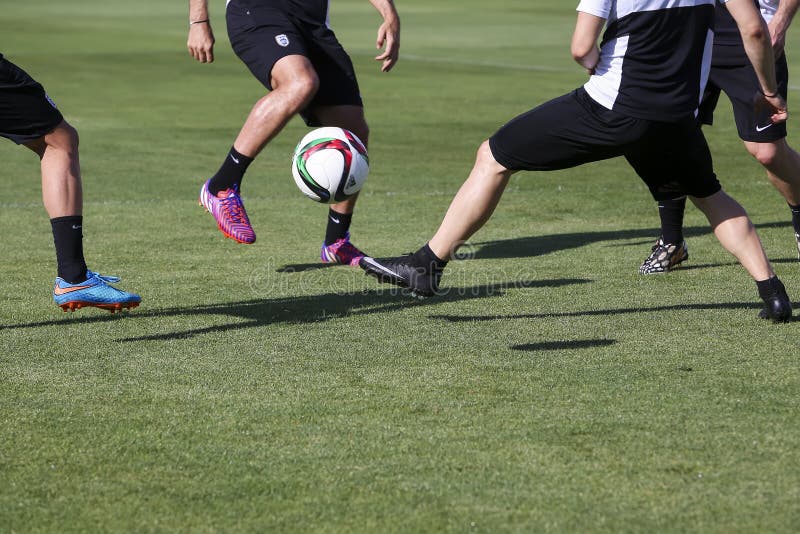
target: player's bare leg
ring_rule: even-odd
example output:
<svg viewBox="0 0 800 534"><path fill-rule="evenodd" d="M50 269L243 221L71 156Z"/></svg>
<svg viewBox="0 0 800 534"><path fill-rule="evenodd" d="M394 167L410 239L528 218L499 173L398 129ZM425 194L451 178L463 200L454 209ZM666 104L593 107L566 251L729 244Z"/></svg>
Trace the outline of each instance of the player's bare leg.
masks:
<svg viewBox="0 0 800 534"><path fill-rule="evenodd" d="M271 82L273 90L256 102L248 116L234 143L236 150L251 158L255 158L267 143L279 133L290 119L311 102L319 87L319 82L316 72L307 57L297 55L289 55L278 60L273 67L271 74Z"/></svg>
<svg viewBox="0 0 800 534"><path fill-rule="evenodd" d="M340 263L357 266L364 253L350 242L349 230L358 194L345 200L331 205L327 219L326 234L320 252L320 259L327 263ZM312 109L312 113L316 120L324 126L337 127L352 131L361 141L368 148L369 129L364 114L363 107L355 105L337 105L335 106L318 106Z"/></svg>
<svg viewBox="0 0 800 534"><path fill-rule="evenodd" d="M240 185L247 167L272 138L277 135L291 118L310 103L319 88L318 77L308 58L298 55L290 55L277 60L271 72L271 83L273 90L257 101L251 110L228 155L217 173L202 185L200 192L200 204L213 215L219 229L223 234L239 243L250 244L255 242L256 237L244 207L240 194Z"/></svg>
<svg viewBox="0 0 800 534"><path fill-rule="evenodd" d="M768 143L745 142L745 146L750 154L760 162L767 172L767 176L775 188L780 192L787 202L792 212L792 221L798 253L800 258L800 155L790 147L785 138Z"/></svg>
<svg viewBox="0 0 800 534"><path fill-rule="evenodd" d="M493 157L487 140L479 147L475 164L469 176L454 198L439 228L428 244L431 249L441 260L449 260L463 243L483 226L494 211L513 172L500 165Z"/></svg>
<svg viewBox="0 0 800 534"><path fill-rule="evenodd" d="M761 297L765 303L765 307L759 317L776 321L785 321L790 319L792 314L791 304L782 283L776 276L769 262L753 225L742 206L723 191L705 198L690 197L693 202L706 216L717 238L723 246L736 257L756 282Z"/></svg>
<svg viewBox="0 0 800 534"><path fill-rule="evenodd" d="M52 224L59 274L56 279L53 291L54 301L65 311L89 306L105 309L113 312L138 306L141 300L141 296L120 290L109 284L120 281L118 277L100 275L87 269L83 254L82 241L82 189L79 156L79 139L77 131L64 120L53 131L24 145L40 157L43 202Z"/></svg>
<svg viewBox="0 0 800 534"><path fill-rule="evenodd" d="M79 140L77 131L64 120L53 131L34 141L28 142L25 146L37 154L40 159L42 186L42 195L44 206L50 218L82 215L82 189L78 148Z"/></svg>
<svg viewBox="0 0 800 534"><path fill-rule="evenodd" d="M800 205L800 155L790 147L785 138L771 143L743 142L749 153L764 167L771 182L791 205Z"/></svg>
<svg viewBox="0 0 800 534"><path fill-rule="evenodd" d="M413 294L420 296L430 296L436 294L443 269L461 245L484 225L494 211L513 172L507 169L496 161L491 152L488 140L479 147L475 164L470 174L453 199L439 228L429 243L410 256L406 256L389 260L378 260L368 257L362 258L360 265L365 271L383 281L409 288Z"/></svg>
<svg viewBox="0 0 800 534"><path fill-rule="evenodd" d="M743 207L723 191L720 191L706 198L698 198L690 197L693 202L706 216L717 238L724 248L735 256L755 281L764 280L774 276L774 272L767 258L754 227Z"/></svg>

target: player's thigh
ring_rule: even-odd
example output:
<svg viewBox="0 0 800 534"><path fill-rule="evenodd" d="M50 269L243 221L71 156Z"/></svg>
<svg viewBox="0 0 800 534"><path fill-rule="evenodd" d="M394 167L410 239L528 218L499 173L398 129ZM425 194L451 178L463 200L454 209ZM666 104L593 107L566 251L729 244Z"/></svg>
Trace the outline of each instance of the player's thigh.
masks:
<svg viewBox="0 0 800 534"><path fill-rule="evenodd" d="M497 131L488 141L495 160L509 170L520 170L541 171L562 169L623 155L625 145L635 139L641 122L604 108L590 98L582 88L549 101L512 119Z"/></svg>
<svg viewBox="0 0 800 534"><path fill-rule="evenodd" d="M314 67L306 56L294 54L285 56L276 61L270 73L271 85L273 89L278 89L284 87L297 92L303 92L308 93L312 96L315 94L319 86L319 81L318 76Z"/></svg>
<svg viewBox="0 0 800 534"><path fill-rule="evenodd" d="M646 135L626 149L625 157L650 190L653 197L657 200L669 199L687 195L704 199L720 190L720 185L714 173L710 150L698 123L691 116L686 119L675 123L653 123Z"/></svg>

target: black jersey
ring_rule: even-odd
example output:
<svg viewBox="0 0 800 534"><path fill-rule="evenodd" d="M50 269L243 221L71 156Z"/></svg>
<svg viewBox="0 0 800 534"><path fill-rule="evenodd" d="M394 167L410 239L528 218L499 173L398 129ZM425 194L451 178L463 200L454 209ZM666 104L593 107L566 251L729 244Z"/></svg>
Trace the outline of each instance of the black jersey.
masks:
<svg viewBox="0 0 800 534"><path fill-rule="evenodd" d="M280 9L293 18L303 21L318 24L327 24L329 13L329 0L236 0L237 4L243 7L264 8L269 8Z"/></svg>
<svg viewBox="0 0 800 534"><path fill-rule="evenodd" d="M608 109L612 109L631 117L659 121L674 121L695 111L699 103L702 89L706 82L710 65L713 36L714 0L581 0L577 10L606 19L606 25L600 48L600 60L594 73L584 87L593 99Z"/></svg>

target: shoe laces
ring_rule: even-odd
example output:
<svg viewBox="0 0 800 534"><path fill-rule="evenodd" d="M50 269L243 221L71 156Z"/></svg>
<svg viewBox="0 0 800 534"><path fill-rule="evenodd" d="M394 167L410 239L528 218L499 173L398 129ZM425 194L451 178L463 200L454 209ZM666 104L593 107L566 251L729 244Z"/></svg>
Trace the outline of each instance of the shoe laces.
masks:
<svg viewBox="0 0 800 534"><path fill-rule="evenodd" d="M665 243L662 238L659 238L653 246L652 245L651 251L655 252L655 251L664 249L665 250L669 248L669 244Z"/></svg>
<svg viewBox="0 0 800 534"><path fill-rule="evenodd" d="M234 190L232 193L228 193L226 197L220 200L220 205L227 217L234 223L240 224L245 223L245 224L249 223L244 207L237 193Z"/></svg>
<svg viewBox="0 0 800 534"><path fill-rule="evenodd" d="M102 275L87 269L86 277L87 275L87 280L93 278L97 278L107 283L116 283L121 280L119 277L111 275Z"/></svg>

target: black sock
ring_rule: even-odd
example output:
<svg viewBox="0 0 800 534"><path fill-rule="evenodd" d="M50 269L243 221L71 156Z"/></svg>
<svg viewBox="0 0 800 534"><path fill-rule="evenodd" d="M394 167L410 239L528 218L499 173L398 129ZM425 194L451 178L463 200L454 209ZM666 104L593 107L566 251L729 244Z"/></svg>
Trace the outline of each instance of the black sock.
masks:
<svg viewBox="0 0 800 534"><path fill-rule="evenodd" d="M792 222L795 233L800 234L800 205L794 206L789 204L792 214Z"/></svg>
<svg viewBox="0 0 800 534"><path fill-rule="evenodd" d="M348 214L344 214L337 212L332 209L329 209L325 241L325 245L331 245L340 239L344 239L346 236L352 221L352 213Z"/></svg>
<svg viewBox="0 0 800 534"><path fill-rule="evenodd" d="M72 284L86 280L87 267L84 259L82 245L82 216L68 216L50 219L55 244L58 267L58 276Z"/></svg>
<svg viewBox="0 0 800 534"><path fill-rule="evenodd" d="M239 153L235 148L231 147L230 151L218 171L211 179L208 187L210 192L215 195L220 191L227 189L239 188L245 172L253 159Z"/></svg>
<svg viewBox="0 0 800 534"><path fill-rule="evenodd" d="M665 243L670 244L679 244L684 240L683 233L683 224L686 196L680 198L663 200L659 201L659 213L661 221L661 235Z"/></svg>
<svg viewBox="0 0 800 534"><path fill-rule="evenodd" d="M425 270L431 272L441 272L447 265L448 261L440 259L431 249L427 243L412 255L412 264Z"/></svg>
<svg viewBox="0 0 800 534"><path fill-rule="evenodd" d="M780 294L785 293L785 287L776 275L766 280L756 282L758 289L759 295L763 300Z"/></svg>

